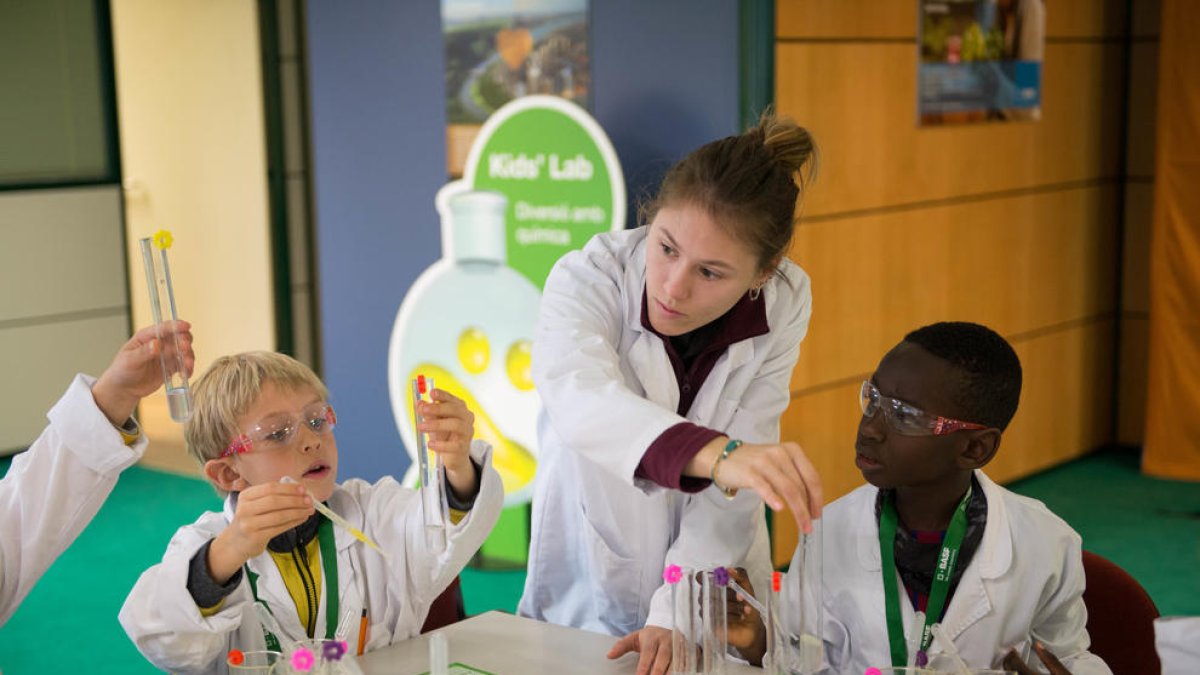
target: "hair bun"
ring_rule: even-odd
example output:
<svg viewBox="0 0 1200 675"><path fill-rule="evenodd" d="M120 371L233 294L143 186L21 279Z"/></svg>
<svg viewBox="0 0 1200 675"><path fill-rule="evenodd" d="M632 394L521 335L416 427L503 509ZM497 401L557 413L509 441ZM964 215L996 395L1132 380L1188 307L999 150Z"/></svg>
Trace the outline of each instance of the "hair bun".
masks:
<svg viewBox="0 0 1200 675"><path fill-rule="evenodd" d="M785 169L790 174L802 173L802 182L813 177L816 173L817 159L817 149L812 136L808 130L800 126L790 117L777 115L773 110L767 109L762 115L752 132L761 136L763 146L771 155L775 163Z"/></svg>

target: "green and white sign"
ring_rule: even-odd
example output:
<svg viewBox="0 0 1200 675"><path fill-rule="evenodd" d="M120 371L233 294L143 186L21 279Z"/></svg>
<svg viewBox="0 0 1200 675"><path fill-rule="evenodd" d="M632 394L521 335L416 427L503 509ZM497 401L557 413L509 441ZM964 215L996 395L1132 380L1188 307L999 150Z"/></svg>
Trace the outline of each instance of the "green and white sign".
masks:
<svg viewBox="0 0 1200 675"><path fill-rule="evenodd" d="M466 189L493 190L509 198L506 217L508 265L541 288L552 266L564 253L581 248L596 233L625 228L626 198L623 176L612 144L595 120L580 107L555 96L525 96L504 106L485 122L469 153L462 182Z"/></svg>

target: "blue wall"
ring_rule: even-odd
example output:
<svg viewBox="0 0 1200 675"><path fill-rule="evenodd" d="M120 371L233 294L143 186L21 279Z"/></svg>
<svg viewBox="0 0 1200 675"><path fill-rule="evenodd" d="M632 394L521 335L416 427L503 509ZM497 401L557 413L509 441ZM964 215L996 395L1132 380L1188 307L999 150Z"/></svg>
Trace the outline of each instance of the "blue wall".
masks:
<svg viewBox="0 0 1200 675"><path fill-rule="evenodd" d="M446 182L443 65L439 1L374 0L350 3L316 0L307 5L318 280L323 373L339 415L340 477L376 478L386 474L401 475L409 462L392 418L386 380L387 348L394 316L409 286L440 254L440 236L433 200L437 189ZM738 131L738 3L727 0L591 0L592 113L610 136L624 169L631 202L654 185L669 165L701 143Z"/></svg>

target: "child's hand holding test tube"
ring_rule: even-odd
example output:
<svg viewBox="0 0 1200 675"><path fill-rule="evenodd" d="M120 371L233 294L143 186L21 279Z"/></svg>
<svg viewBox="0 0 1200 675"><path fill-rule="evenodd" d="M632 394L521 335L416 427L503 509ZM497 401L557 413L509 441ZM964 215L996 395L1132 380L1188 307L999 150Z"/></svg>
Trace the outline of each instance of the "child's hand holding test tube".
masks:
<svg viewBox="0 0 1200 675"><path fill-rule="evenodd" d="M116 427L122 426L129 420L141 399L157 390L163 383L160 367L160 357L164 351L170 352L171 358L179 360L186 375L190 375L194 367L195 357L192 348L191 326L188 322L180 320L159 325L145 327L133 335L119 350L110 365L99 378L92 389L93 397L100 409Z"/></svg>
<svg viewBox="0 0 1200 675"><path fill-rule="evenodd" d="M413 380L413 398L418 444L418 459L423 492L429 500L437 499L436 504L427 500L426 526L443 528L446 522L445 490L449 489L457 503L470 503L478 492L480 475L470 456L470 447L474 432L474 415L462 400L443 390L435 389L431 379L420 376Z"/></svg>

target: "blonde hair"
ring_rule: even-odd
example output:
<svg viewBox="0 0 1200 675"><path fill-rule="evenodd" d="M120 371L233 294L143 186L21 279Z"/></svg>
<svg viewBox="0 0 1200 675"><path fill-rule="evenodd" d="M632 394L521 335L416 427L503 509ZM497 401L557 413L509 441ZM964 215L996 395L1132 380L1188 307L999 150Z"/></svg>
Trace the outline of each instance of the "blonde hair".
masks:
<svg viewBox="0 0 1200 675"><path fill-rule="evenodd" d="M289 356L273 352L257 351L221 357L210 366L192 385L194 414L184 426L184 435L188 451L201 465L220 456L221 452L241 433L236 420L252 407L267 384L291 391L311 388L324 399L328 399L328 389L310 368Z"/></svg>

